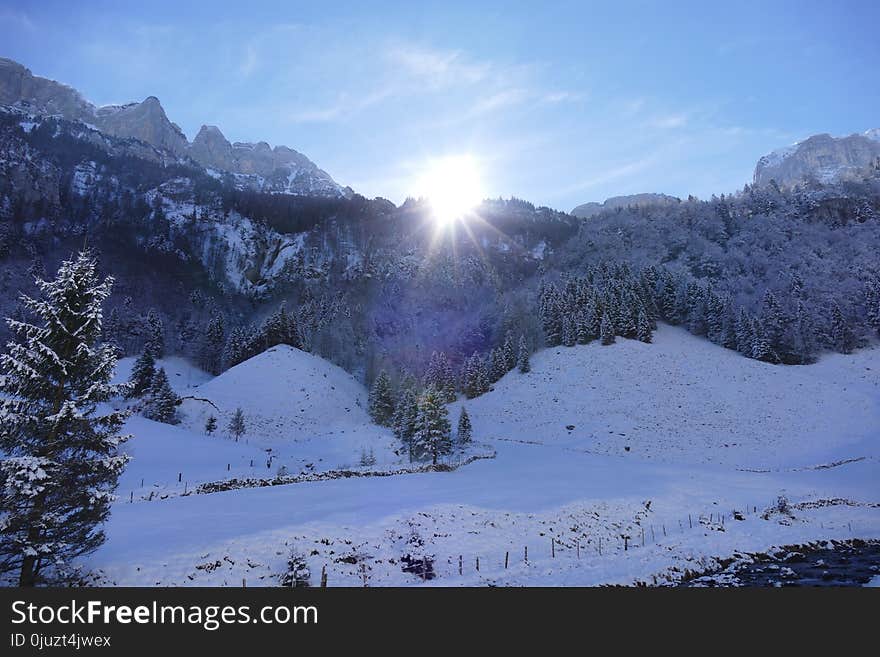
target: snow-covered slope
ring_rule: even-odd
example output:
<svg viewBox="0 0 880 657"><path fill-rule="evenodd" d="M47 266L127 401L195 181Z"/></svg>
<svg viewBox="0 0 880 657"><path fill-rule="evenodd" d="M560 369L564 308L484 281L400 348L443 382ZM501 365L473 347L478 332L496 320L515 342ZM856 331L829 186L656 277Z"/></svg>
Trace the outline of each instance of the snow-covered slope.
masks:
<svg viewBox="0 0 880 657"><path fill-rule="evenodd" d="M246 429L245 437L251 445L256 444L269 450L293 473L301 472L308 463L316 470L356 465L362 449L372 450L379 464L398 463L391 432L371 423L367 410L367 392L363 385L342 369L315 355L284 345L278 345L234 367L199 387L191 399L184 399L180 409L181 426L195 433L201 433L208 415L216 415L222 435L236 409L241 408L245 416Z"/></svg>
<svg viewBox="0 0 880 657"><path fill-rule="evenodd" d="M292 547L304 555L314 574L326 566L330 585L399 585L424 583L418 575L402 570L401 557L429 558L438 585L541 585L660 582L713 565L712 558L827 538L880 538L879 348L844 356L827 356L811 367L773 366L751 361L675 329L661 326L652 345L623 340L613 345L548 350L535 355L531 374L510 373L484 397L451 405L452 417L464 402L473 419L475 439L492 443L499 456L447 472L339 479L143 501L138 488L132 503L126 486L140 487L136 468L169 476L186 467L204 479L231 462L231 473L249 468L257 446L133 419L132 460L107 529L109 542L85 562L108 583L141 585L178 584L276 585ZM198 388L223 405L241 404L257 420L258 442L308 451L340 439L366 442L374 427L360 425L364 390L318 358L287 348L278 348ZM321 429L319 419L329 412L338 434L311 441L283 439ZM787 497L789 512L775 511L779 495Z"/></svg>
<svg viewBox="0 0 880 657"><path fill-rule="evenodd" d="M719 463L747 467L761 467L806 465L838 453L853 455L859 442L875 436L880 423L880 406L877 402L880 350L865 351L855 356L829 355L815 366L776 366L745 358L672 326L660 325L651 344L624 339L607 348L597 344L544 350L533 358L531 374L509 373L487 394L466 403L477 435L537 442L604 454L627 455L667 461Z"/></svg>

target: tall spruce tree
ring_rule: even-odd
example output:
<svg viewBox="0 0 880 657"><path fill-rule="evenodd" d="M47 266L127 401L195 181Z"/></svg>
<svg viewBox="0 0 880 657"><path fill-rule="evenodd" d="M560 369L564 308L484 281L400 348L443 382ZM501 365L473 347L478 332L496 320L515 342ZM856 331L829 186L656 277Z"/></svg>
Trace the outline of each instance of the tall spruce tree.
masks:
<svg viewBox="0 0 880 657"><path fill-rule="evenodd" d="M526 343L525 336L521 336L519 341L518 360L518 368L521 373L527 373L531 371L530 358L530 352Z"/></svg>
<svg viewBox="0 0 880 657"><path fill-rule="evenodd" d="M210 436L213 435L217 428L217 418L213 415L209 415L205 423L204 430L206 435Z"/></svg>
<svg viewBox="0 0 880 657"><path fill-rule="evenodd" d="M600 330L601 344L604 345L609 345L615 343L615 335L612 323L607 315L603 313Z"/></svg>
<svg viewBox="0 0 880 657"><path fill-rule="evenodd" d="M133 366L129 381L129 389L127 395L131 398L139 397L148 391L152 383L156 371L154 358L150 349L146 349L135 362Z"/></svg>
<svg viewBox="0 0 880 657"><path fill-rule="evenodd" d="M472 438L472 427L470 419L466 409L462 406L458 421L457 432L457 441L460 446L464 446L471 442Z"/></svg>
<svg viewBox="0 0 880 657"><path fill-rule="evenodd" d="M451 450L451 430L447 410L440 392L432 388L428 388L419 399L417 426L414 438L415 449L418 456L426 455L431 457L432 463L437 465L439 457L448 454Z"/></svg>
<svg viewBox="0 0 880 657"><path fill-rule="evenodd" d="M144 416L152 420L168 424L178 424L177 407L180 402L180 398L171 387L164 368L159 368L155 373L144 403Z"/></svg>
<svg viewBox="0 0 880 657"><path fill-rule="evenodd" d="M393 429L395 436L407 450L410 462L414 459L414 446L413 442L418 426L418 401L414 392L409 388L405 388L397 402L393 419Z"/></svg>
<svg viewBox="0 0 880 657"><path fill-rule="evenodd" d="M165 332L164 323L155 309L150 309L147 316L146 323L146 334L145 351L149 351L155 359L159 359L163 357L165 353Z"/></svg>
<svg viewBox="0 0 880 657"><path fill-rule="evenodd" d="M98 345L102 327L102 305L111 291L112 277L99 281L95 259L86 251L61 264L54 281L37 280L40 298L22 297L24 306L36 322L7 321L17 340L7 343L7 350L0 358L0 454L0 571L17 573L20 586L34 586L52 566L62 572L72 559L95 550L106 539L100 526L108 517L118 479L129 457L119 453L119 445L128 438L119 434L127 412L104 412L99 405L121 392L122 387L110 384L117 360L115 347L109 344Z"/></svg>
<svg viewBox="0 0 880 657"><path fill-rule="evenodd" d="M390 380L386 372L383 369L376 378L371 388L369 398L369 413L374 422L383 426L391 426L394 412L394 395L392 389Z"/></svg>
<svg viewBox="0 0 880 657"><path fill-rule="evenodd" d="M637 339L645 343L650 343L652 340L652 332L650 322L644 309L641 309L638 314L637 327Z"/></svg>
<svg viewBox="0 0 880 657"><path fill-rule="evenodd" d="M237 441L246 431L245 417L241 408L239 406L234 413L227 426L227 430L232 437Z"/></svg>

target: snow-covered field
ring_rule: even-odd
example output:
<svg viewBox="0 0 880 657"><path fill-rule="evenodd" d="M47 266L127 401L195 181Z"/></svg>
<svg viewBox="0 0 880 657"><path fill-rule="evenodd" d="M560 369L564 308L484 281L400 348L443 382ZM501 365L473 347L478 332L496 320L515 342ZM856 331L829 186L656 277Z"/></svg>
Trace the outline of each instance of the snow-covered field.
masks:
<svg viewBox="0 0 880 657"><path fill-rule="evenodd" d="M330 585L573 585L662 583L714 565L716 558L816 540L880 536L880 348L826 357L807 367L779 367L744 358L674 328L661 326L652 345L622 339L608 348L596 345L546 350L533 356L531 374L510 373L483 397L450 405L453 420L464 402L473 421L475 438L498 451L495 459L478 461L453 471L342 479L184 496L195 484L232 477L273 475L281 464L294 474L356 466L361 450L373 448L378 468L403 465L390 432L368 423L364 388L345 372L311 355L287 347L276 348L211 380L180 365L180 376L168 374L181 395L207 399L219 409L221 432L229 414L240 405L251 423L243 441L201 435L208 402L186 400L182 424L174 428L136 417L129 421L131 461L107 527L108 542L84 563L108 582L123 585L276 585L292 549L304 556L316 585L323 567ZM403 570L402 558L431 561L431 579ZM787 511L775 510L780 495L788 500Z"/></svg>

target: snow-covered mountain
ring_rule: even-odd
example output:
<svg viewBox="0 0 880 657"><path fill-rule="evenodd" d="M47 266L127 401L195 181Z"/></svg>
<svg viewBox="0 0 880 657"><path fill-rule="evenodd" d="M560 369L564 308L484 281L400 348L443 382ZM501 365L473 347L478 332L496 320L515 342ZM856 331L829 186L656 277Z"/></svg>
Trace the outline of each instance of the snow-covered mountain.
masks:
<svg viewBox="0 0 880 657"><path fill-rule="evenodd" d="M843 137L834 137L828 134L818 134L789 146L774 151L760 158L754 171L754 183L759 186L768 185L772 180L785 189L811 180L826 184L844 180L860 179L874 167L880 167L880 129L875 129Z"/></svg>
<svg viewBox="0 0 880 657"><path fill-rule="evenodd" d="M641 193L639 194L611 197L602 203L590 202L579 205L572 210L569 214L581 218L589 218L603 211L629 207L636 207L640 208L676 205L680 203L679 198L659 193Z"/></svg>
<svg viewBox="0 0 880 657"><path fill-rule="evenodd" d="M59 116L71 121L78 121L111 136L135 139L182 158L189 157L217 174L227 172L233 175L239 187L300 195L337 197L351 195L353 190L341 186L304 155L285 146L270 147L266 142L230 144L216 127L203 126L193 142L189 142L180 127L168 118L159 100L153 95L140 102L97 107L88 101L76 90L66 85L34 75L29 69L10 59L0 58L0 105L7 105L37 116Z"/></svg>

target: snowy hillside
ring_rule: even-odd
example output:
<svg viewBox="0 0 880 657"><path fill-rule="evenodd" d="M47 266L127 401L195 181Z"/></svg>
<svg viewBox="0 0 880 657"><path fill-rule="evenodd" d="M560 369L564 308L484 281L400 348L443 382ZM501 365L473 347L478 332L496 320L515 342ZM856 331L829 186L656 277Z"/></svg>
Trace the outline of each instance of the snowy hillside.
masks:
<svg viewBox="0 0 880 657"><path fill-rule="evenodd" d="M523 440L604 454L682 462L702 462L748 467L761 467L806 465L831 455L864 448L880 426L880 406L877 402L880 350L867 351L854 356L828 355L816 366L782 367L747 359L690 334L682 329L660 324L652 345L625 339L606 349L595 343L585 346L547 349L535 355L529 375L512 372L495 384L494 391L466 403L477 435L492 434L495 438ZM805 407L803 399L814 400Z"/></svg>
<svg viewBox="0 0 880 657"><path fill-rule="evenodd" d="M335 468L356 465L362 448L372 449L379 463L398 462L393 450L397 448L389 431L371 423L367 410L367 390L344 370L315 355L280 344L230 369L199 387L181 406L182 427L201 434L208 415L216 415L222 435L236 408L243 408L248 444L256 444L271 451L282 465L295 473L304 470Z"/></svg>
<svg viewBox="0 0 880 657"><path fill-rule="evenodd" d="M325 566L330 585L486 585L555 585L676 581L687 571L700 571L735 553L818 540L880 537L880 457L878 377L880 349L826 357L811 367L779 367L748 360L675 329L661 326L652 345L619 339L615 345L546 350L535 355L530 374L510 373L483 397L466 402L478 439L493 444L499 455L452 471L338 479L148 500L126 490L157 471L192 470L205 481L227 466L231 477L246 470L265 445L285 450L288 458L367 443L384 430L364 424L363 390L347 375L311 355L288 348L275 348L196 389L225 412L237 404L253 419L253 442L197 436L204 409L187 401L185 427L169 427L138 419L130 420L132 460L107 528L108 542L86 562L108 584L160 585L277 585L291 548L304 556L314 577ZM406 563L430 564L429 570L404 570ZM455 418L461 400L450 407Z"/></svg>

